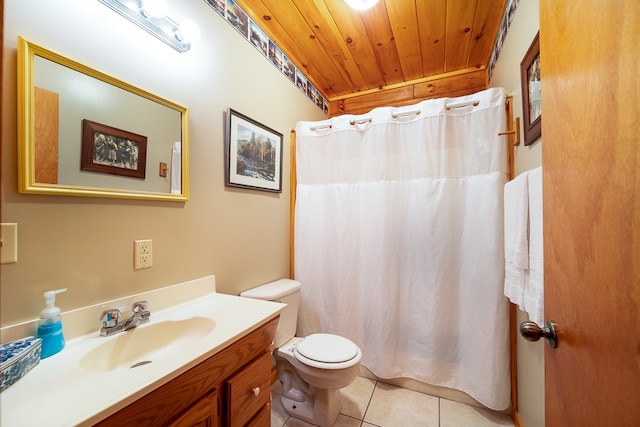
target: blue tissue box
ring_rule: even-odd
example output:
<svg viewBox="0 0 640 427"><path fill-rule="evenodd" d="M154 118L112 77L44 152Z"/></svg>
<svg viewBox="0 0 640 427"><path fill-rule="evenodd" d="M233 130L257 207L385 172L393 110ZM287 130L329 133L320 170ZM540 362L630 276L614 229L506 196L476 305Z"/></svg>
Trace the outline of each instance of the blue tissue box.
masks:
<svg viewBox="0 0 640 427"><path fill-rule="evenodd" d="M27 337L22 339L3 344L0 344L1 364L0 363L1 379L0 392L5 390L24 376L25 374L39 363L41 354L42 339L33 337Z"/></svg>

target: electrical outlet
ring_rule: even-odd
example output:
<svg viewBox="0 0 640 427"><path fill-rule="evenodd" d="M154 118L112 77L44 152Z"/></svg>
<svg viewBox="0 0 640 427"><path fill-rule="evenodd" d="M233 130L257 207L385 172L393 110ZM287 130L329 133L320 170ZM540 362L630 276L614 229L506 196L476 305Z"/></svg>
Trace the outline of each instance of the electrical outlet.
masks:
<svg viewBox="0 0 640 427"><path fill-rule="evenodd" d="M152 265L152 242L151 238L146 240L134 240L134 269L139 270L137 269L150 268Z"/></svg>

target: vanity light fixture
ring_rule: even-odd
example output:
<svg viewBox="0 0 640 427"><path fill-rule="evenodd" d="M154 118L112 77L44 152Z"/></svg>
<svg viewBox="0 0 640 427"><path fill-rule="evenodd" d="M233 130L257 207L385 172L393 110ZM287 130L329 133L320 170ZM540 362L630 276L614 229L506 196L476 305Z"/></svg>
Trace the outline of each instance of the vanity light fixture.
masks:
<svg viewBox="0 0 640 427"><path fill-rule="evenodd" d="M369 9L379 2L379 0L345 0L346 3L352 8L359 11L363 11Z"/></svg>
<svg viewBox="0 0 640 427"><path fill-rule="evenodd" d="M97 0L102 3L164 42L175 49L180 52L187 52L190 48L192 39L188 38L189 36L199 34L197 27L191 20L184 28L175 21L166 15L166 5L163 0ZM196 30L193 30L194 25Z"/></svg>
<svg viewBox="0 0 640 427"><path fill-rule="evenodd" d="M166 15L168 9L165 0L141 0L141 4L140 9L145 17L161 17Z"/></svg>
<svg viewBox="0 0 640 427"><path fill-rule="evenodd" d="M195 22L191 20L184 20L179 23L179 30L176 34L177 39L181 37L186 41L193 42L197 41L200 37L200 32L199 28Z"/></svg>

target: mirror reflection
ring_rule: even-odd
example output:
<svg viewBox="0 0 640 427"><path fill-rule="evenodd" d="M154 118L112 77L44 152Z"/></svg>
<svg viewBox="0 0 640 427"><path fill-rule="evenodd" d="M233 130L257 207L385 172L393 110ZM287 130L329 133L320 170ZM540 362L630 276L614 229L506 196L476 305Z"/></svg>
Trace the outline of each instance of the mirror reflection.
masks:
<svg viewBox="0 0 640 427"><path fill-rule="evenodd" d="M186 201L188 197L188 147L187 132L188 114L186 108L78 63L23 39L19 39L19 71L19 115L20 191L24 193L69 195Z"/></svg>

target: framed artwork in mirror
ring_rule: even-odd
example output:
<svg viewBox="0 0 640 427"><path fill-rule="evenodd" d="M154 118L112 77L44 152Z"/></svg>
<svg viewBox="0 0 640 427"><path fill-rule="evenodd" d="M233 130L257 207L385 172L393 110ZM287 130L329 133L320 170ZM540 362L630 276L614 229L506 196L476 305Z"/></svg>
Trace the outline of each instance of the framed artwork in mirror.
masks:
<svg viewBox="0 0 640 427"><path fill-rule="evenodd" d="M520 65L521 71L521 84L523 104L524 146L532 145L541 135L541 88L540 63L539 32L535 37Z"/></svg>
<svg viewBox="0 0 640 427"><path fill-rule="evenodd" d="M146 165L147 137L85 119L82 122L82 139L81 170L109 174L118 175L141 179L145 179Z"/></svg>
<svg viewBox="0 0 640 427"><path fill-rule="evenodd" d="M225 185L232 187L237 187L274 192L282 192L282 157L283 135L276 131L234 110L229 108L226 117L225 160Z"/></svg>

